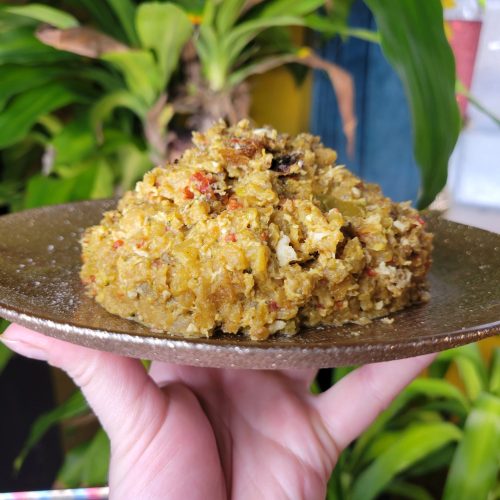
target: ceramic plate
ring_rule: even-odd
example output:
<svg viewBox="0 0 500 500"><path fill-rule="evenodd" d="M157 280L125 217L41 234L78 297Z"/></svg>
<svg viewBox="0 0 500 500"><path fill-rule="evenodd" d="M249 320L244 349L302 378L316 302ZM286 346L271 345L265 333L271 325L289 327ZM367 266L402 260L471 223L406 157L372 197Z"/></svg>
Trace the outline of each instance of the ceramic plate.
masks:
<svg viewBox="0 0 500 500"><path fill-rule="evenodd" d="M85 227L99 222L103 211L113 208L117 201L102 200L47 207L0 217L0 316L52 336L89 347L141 358L201 366L255 368L315 368L357 364L408 357L458 346L500 333L500 235L447 221L432 213L427 215L428 227L435 235L434 262L430 272L431 300L428 304L413 307L394 315L392 325L377 320L367 326L350 325L342 327L305 329L293 337L276 336L261 342L253 342L241 336L219 334L209 339L187 339L156 334L136 323L110 314L85 295L79 280L80 254L79 238Z"/></svg>

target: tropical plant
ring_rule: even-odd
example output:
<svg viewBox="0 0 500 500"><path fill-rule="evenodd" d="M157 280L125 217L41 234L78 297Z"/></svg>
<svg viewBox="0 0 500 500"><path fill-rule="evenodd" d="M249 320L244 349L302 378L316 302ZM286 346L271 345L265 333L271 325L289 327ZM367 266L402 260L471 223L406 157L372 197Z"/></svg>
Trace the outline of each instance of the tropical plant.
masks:
<svg viewBox="0 0 500 500"><path fill-rule="evenodd" d="M476 343L441 353L429 370L429 376L417 379L409 385L354 444L343 453L329 483L327 500L368 500L378 498L381 493L393 494L398 498L417 500L431 500L438 497L444 500L495 499L500 491L500 348L495 348L489 365L485 362ZM457 370L462 384L461 389L443 377L451 369ZM346 370L336 370L334 374L334 382L342 376ZM433 491L428 490L428 484L433 485Z"/></svg>
<svg viewBox="0 0 500 500"><path fill-rule="evenodd" d="M336 91L345 134L352 149L356 124L352 80L346 71L319 57L310 47L293 44L288 27L304 26L328 35L353 36L381 44L388 58L400 75L406 88L412 112L416 157L422 172L422 195L419 204L427 206L445 183L448 158L458 135L459 119L454 96L455 75L452 55L444 35L440 2L433 0L422 5L416 0L406 0L397 4L366 1L376 17L380 33L348 27L346 20L352 0L339 0L323 12L316 9L326 3L322 0L302 0L291 3L284 0L257 1L245 0L183 0L176 3L86 0L77 6L70 0L61 0L62 10L44 4L6 5L0 9L0 65L3 77L0 87L0 148L7 164L0 200L13 200L12 207L29 206L112 195L114 188L127 189L153 164L163 162L176 135L166 128L173 118L177 128L201 129L220 116L232 122L248 114L248 92L245 83L250 76L284 64L294 63L326 71ZM37 155L44 168L32 176ZM25 191L22 195L24 177L30 178Z"/></svg>
<svg viewBox="0 0 500 500"><path fill-rule="evenodd" d="M177 69L181 50L192 33L192 25L184 11L171 3L145 2L136 7L130 0L110 1L106 4L93 1L82 2L85 16L90 16L103 31L81 24L75 16L47 5L35 4L0 7L0 68L2 75L0 86L0 148L3 152L4 167L1 199L11 204L12 208L29 207L78 199L110 197L117 186L122 190L129 189L154 163L163 160L166 147L166 125L173 115L172 107L167 103L166 90L173 73ZM42 171L33 173L33 162L41 163ZM17 195L25 182L24 201Z"/></svg>

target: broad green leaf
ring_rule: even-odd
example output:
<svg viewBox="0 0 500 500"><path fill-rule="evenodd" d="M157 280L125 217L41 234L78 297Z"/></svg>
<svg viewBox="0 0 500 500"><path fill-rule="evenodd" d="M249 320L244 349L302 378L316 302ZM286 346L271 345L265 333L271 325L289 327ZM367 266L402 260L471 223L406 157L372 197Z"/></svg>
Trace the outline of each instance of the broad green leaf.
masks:
<svg viewBox="0 0 500 500"><path fill-rule="evenodd" d="M4 65L0 70L1 77L0 80L0 113L4 108L9 98L32 88L45 84L54 79L66 73L66 68L62 67L55 67L47 66L43 67L14 65Z"/></svg>
<svg viewBox="0 0 500 500"><path fill-rule="evenodd" d="M489 383L489 391L496 396L500 397L500 348L498 347L493 350L490 370Z"/></svg>
<svg viewBox="0 0 500 500"><path fill-rule="evenodd" d="M179 60L182 49L189 39L193 30L192 24L184 11L175 5L170 3L148 2L138 5L136 19L136 28L143 47L154 51L161 73L161 84L164 88L168 83L174 70L178 67Z"/></svg>
<svg viewBox="0 0 500 500"><path fill-rule="evenodd" d="M400 473L407 469L424 457L441 448L450 442L460 440L462 432L457 427L450 423L441 422L426 424L416 424L401 433L399 439L372 463L355 481L353 486L351 500L372 500Z"/></svg>
<svg viewBox="0 0 500 500"><path fill-rule="evenodd" d="M451 464L444 491L443 500L453 500L486 499L490 491L495 486L499 471L500 457L500 398L489 394L482 394L476 402L466 422L463 438L458 447Z"/></svg>
<svg viewBox="0 0 500 500"><path fill-rule="evenodd" d="M71 103L84 101L83 97L62 83L54 82L37 88L31 89L20 95L13 98L9 104L0 115L0 148L4 148L20 141L37 121L39 116L49 113L54 110L61 108Z"/></svg>
<svg viewBox="0 0 500 500"><path fill-rule="evenodd" d="M104 432L101 428L92 439L91 441L84 443L67 453L63 465L58 474L57 480L67 488L72 488L86 486L101 486L106 484L109 465L110 449L109 440Z"/></svg>
<svg viewBox="0 0 500 500"><path fill-rule="evenodd" d="M139 46L139 42L134 23L136 7L131 0L107 0L108 3L118 19L131 45L135 46Z"/></svg>
<svg viewBox="0 0 500 500"><path fill-rule="evenodd" d="M116 52L103 54L102 58L120 71L124 77L129 90L148 107L153 105L162 89L161 75L150 52L143 50L132 50L127 52Z"/></svg>
<svg viewBox="0 0 500 500"><path fill-rule="evenodd" d="M457 139L460 127L460 120L458 108L455 98L455 67L453 54L444 34L442 6L440 0L401 0L397 2L390 0L364 0L373 13L381 36L381 44L385 55L401 79L409 101L412 118L415 157L420 167L422 186L419 202L421 208L428 206L446 184L448 161Z"/></svg>
<svg viewBox="0 0 500 500"><path fill-rule="evenodd" d="M77 391L58 407L38 417L31 427L29 435L24 445L22 450L15 461L16 470L20 469L25 459L29 452L40 440L52 426L63 421L89 412L89 407L81 392Z"/></svg>
<svg viewBox="0 0 500 500"><path fill-rule="evenodd" d="M78 20L70 14L61 10L46 5L33 3L26 5L9 7L5 9L6 12L22 16L28 17L37 21L48 24L61 29L65 29L75 27L79 25Z"/></svg>
<svg viewBox="0 0 500 500"><path fill-rule="evenodd" d="M65 52L59 51L42 43L34 37L32 27L23 27L10 30L0 31L0 65L9 63L24 64L39 64L71 60L75 60L75 55Z"/></svg>
<svg viewBox="0 0 500 500"><path fill-rule="evenodd" d="M60 204L65 203L71 200L71 194L74 188L75 183L75 179L58 179L37 174L31 177L27 184L24 202L24 208L33 208L48 205Z"/></svg>

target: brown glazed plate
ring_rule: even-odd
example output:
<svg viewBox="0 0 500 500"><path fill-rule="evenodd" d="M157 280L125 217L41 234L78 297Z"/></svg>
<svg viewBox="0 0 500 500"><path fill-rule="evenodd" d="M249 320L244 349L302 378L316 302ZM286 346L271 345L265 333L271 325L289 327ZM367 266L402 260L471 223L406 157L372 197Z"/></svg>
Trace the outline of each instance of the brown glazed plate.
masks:
<svg viewBox="0 0 500 500"><path fill-rule="evenodd" d="M394 323L387 324L379 320L365 326L353 325L305 329L294 337L275 336L265 341L255 342L241 336L219 334L209 339L188 339L158 334L136 323L110 314L85 295L79 279L80 257L79 238L85 227L99 222L103 212L116 206L115 200L100 200L34 209L0 217L0 316L48 335L93 348L139 358L200 366L268 369L281 368L314 368L350 365L408 357L455 347L500 333L500 235L444 220L436 213L428 213L426 217L429 229L435 233L434 261L430 273L431 301L425 305L415 306L393 315Z"/></svg>

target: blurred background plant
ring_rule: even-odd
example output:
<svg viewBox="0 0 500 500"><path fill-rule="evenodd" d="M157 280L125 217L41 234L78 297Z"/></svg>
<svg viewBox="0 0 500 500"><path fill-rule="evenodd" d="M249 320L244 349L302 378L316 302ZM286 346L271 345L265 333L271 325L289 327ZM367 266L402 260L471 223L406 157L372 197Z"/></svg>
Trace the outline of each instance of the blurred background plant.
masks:
<svg viewBox="0 0 500 500"><path fill-rule="evenodd" d="M488 364L476 344L442 352L428 370L428 376L417 379L410 384L377 419L365 433L343 453L329 483L327 500L372 500L384 494L394 498L421 500L440 498L444 500L500 499L500 347L495 349ZM337 382L349 369L334 369L332 383Z"/></svg>
<svg viewBox="0 0 500 500"><path fill-rule="evenodd" d="M347 42L351 37L380 45L404 85L411 113L414 151L421 173L420 206L428 205L445 184L448 160L458 135L460 122L454 91L456 82L453 57L445 37L440 0L365 1L376 19L378 31L349 27L348 18L354 0L267 0L179 0L173 3L124 0L63 0L41 2L13 1L0 5L0 211L5 212L64 202L115 196L130 188L153 166L176 157L188 145L191 130L202 130L219 117L231 123L250 115L254 77L284 66L300 84L310 69L324 71L336 94L343 133L351 154L356 138L355 88L350 73L318 54L320 45L333 36ZM444 491L448 498L467 498L461 485L464 463L486 473L480 488L498 492L498 456L489 446L498 441L476 441L478 418L498 437L499 355L496 351L489 371L472 348L442 354L431 370L431 378L416 381L342 457L329 487L329 499L372 498L386 491L398 498L432 499L421 484L436 471L450 470ZM65 486L105 484L109 451L106 435L99 429L79 391L54 410L42 415L35 423L14 467L19 470L28 453L51 426L62 423L66 439L90 424L90 438L77 443L66 453L56 481ZM441 378L449 366L457 366L465 375L465 394ZM12 355L0 345L0 374ZM335 380L344 372L338 369L333 375Z"/></svg>
<svg viewBox="0 0 500 500"><path fill-rule="evenodd" d="M232 123L249 114L248 78L281 65L300 65L326 71L335 89L349 151L353 148L356 125L353 80L344 69L318 56L311 48L313 33L330 37L336 34L380 43L405 85L412 110L415 152L422 174L421 206L429 204L445 183L447 162L459 132L459 117L454 96L455 77L453 59L442 28L442 11L438 1L425 2L425 7L412 0L396 4L366 0L378 22L380 33L349 28L346 21L351 0L340 0L332 3L316 0L283 1L215 0L184 0L176 3L90 0L79 2L60 0L57 8L50 4L21 2L17 5L3 5L0 9L0 152L3 164L0 203L16 209L83 199L107 197L132 187L145 171L182 151L192 130L201 130L220 117ZM310 45L295 44L289 30L293 26L305 27Z"/></svg>

